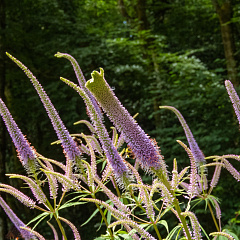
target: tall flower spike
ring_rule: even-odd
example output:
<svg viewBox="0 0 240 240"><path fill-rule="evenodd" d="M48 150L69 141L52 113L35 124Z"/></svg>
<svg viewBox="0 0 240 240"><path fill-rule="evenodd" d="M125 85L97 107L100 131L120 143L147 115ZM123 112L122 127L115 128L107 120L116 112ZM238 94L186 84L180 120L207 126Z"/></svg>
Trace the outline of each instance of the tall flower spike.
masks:
<svg viewBox="0 0 240 240"><path fill-rule="evenodd" d="M193 155L193 154L189 148L183 143L181 141L177 140L177 141L185 150L188 154L190 159L191 167L190 179L190 183L188 191L188 194L192 196L195 196L199 194L198 190L197 181L197 171L196 160Z"/></svg>
<svg viewBox="0 0 240 240"><path fill-rule="evenodd" d="M196 141L190 129L181 113L175 108L170 106L160 106L160 108L167 109L168 109L174 112L178 118L183 128L189 144L190 149L193 155L193 156L198 164L201 165L205 164L205 158Z"/></svg>
<svg viewBox="0 0 240 240"><path fill-rule="evenodd" d="M121 181L129 181L128 178L128 169L123 160L114 146L102 121L95 108L92 104L90 99L82 89L72 82L66 79L62 78L59 78L63 81L77 91L79 94L83 99L89 110L91 119L93 123L97 133L99 137L100 142L108 160L111 165L113 169L114 174L120 182L118 183L121 184Z"/></svg>
<svg viewBox="0 0 240 240"><path fill-rule="evenodd" d="M200 225L197 218L193 212L189 212L189 211L187 212L182 212L181 214L184 216L188 216L190 219L193 231L193 239L196 240L201 240L202 238L201 234L201 230Z"/></svg>
<svg viewBox="0 0 240 240"><path fill-rule="evenodd" d="M100 108L96 100L91 93L85 86L86 81L81 69L77 61L70 55L66 53L61 53L59 52L54 56L59 58L63 57L69 60L71 63L73 67L76 77L77 77L80 88L84 91L91 100L97 112L98 112L99 116L102 116L102 113Z"/></svg>
<svg viewBox="0 0 240 240"><path fill-rule="evenodd" d="M158 148L154 142L149 139L149 138L141 128L135 121L128 112L122 105L115 95L110 87L104 78L104 72L102 68L100 68L100 72L95 71L91 74L93 78L86 82L86 87L91 91L101 106L115 126L124 136L125 140L132 150L135 155L137 159L141 164L142 168L146 170L157 169L155 170L161 169L166 175L167 173L166 166L162 156L161 156Z"/></svg>
<svg viewBox="0 0 240 240"><path fill-rule="evenodd" d="M68 131L63 123L51 101L41 85L40 84L36 78L29 69L18 60L9 54L7 53L8 57L14 62L23 70L30 80L34 86L39 95L40 98L46 110L51 121L55 131L58 137L62 144L65 154L66 154L67 162L66 172L68 172L72 165L72 161L74 161L80 158L81 158L81 153L75 142L73 140Z"/></svg>
<svg viewBox="0 0 240 240"><path fill-rule="evenodd" d="M26 227L26 226L16 215L3 199L0 195L0 205L3 209L11 221L15 226L21 234L24 239L28 240L32 239L36 239L34 235L28 231L25 230L20 227Z"/></svg>
<svg viewBox="0 0 240 240"><path fill-rule="evenodd" d="M0 113L11 137L16 148L18 153L18 156L22 164L29 172L34 173L37 169L39 167L38 164L35 150L34 149L29 143L18 127L12 116L2 99L0 97Z"/></svg>
<svg viewBox="0 0 240 240"><path fill-rule="evenodd" d="M233 105L233 107L239 123L240 125L240 100L238 95L232 84L229 80L226 80L225 83L226 88L230 98Z"/></svg>

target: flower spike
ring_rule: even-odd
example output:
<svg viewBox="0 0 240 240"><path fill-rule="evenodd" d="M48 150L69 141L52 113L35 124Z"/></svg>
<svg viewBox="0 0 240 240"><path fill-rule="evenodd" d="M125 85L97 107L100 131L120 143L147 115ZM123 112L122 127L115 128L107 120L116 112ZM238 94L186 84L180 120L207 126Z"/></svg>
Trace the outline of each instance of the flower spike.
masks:
<svg viewBox="0 0 240 240"><path fill-rule="evenodd" d="M101 106L115 126L124 136L125 140L132 150L135 155L137 159L141 164L142 168L146 170L157 169L155 170L161 169L166 175L167 173L166 166L161 155L159 150L155 143L149 139L149 138L129 113L122 105L115 95L110 87L104 78L104 72L102 68L100 68L100 72L94 71L92 74L92 79L86 82L86 86L93 94Z"/></svg>
<svg viewBox="0 0 240 240"><path fill-rule="evenodd" d="M29 172L33 173L37 170L38 166L37 158L35 149L31 146L30 145L26 138L18 127L12 116L2 99L0 97L0 113L11 137L16 148L18 153L18 156L22 164Z"/></svg>
<svg viewBox="0 0 240 240"><path fill-rule="evenodd" d="M85 85L86 81L81 69L78 63L75 58L74 58L70 55L66 53L62 53L58 52L59 53L55 54L55 57L61 58L62 57L68 59L71 63L72 65L76 76L80 87L88 96L91 99L92 103L94 106L100 117L101 115L102 117L102 112L96 100L89 90L85 87Z"/></svg>
<svg viewBox="0 0 240 240"><path fill-rule="evenodd" d="M240 125L240 100L238 95L232 84L229 80L226 80L225 83L226 88L230 98L233 105L234 110L237 116L237 118Z"/></svg>
<svg viewBox="0 0 240 240"><path fill-rule="evenodd" d="M66 154L67 162L70 167L72 166L71 162L81 158L81 153L75 142L73 140L61 119L60 118L56 110L48 96L36 78L29 69L18 60L9 54L7 53L8 57L20 67L28 77L34 86L39 95L40 98L46 110L51 121L55 131L58 137L62 144L65 154ZM69 169L67 166L66 173Z"/></svg>
<svg viewBox="0 0 240 240"><path fill-rule="evenodd" d="M201 165L205 164L205 158L196 141L190 129L181 113L175 108L170 106L160 106L160 108L167 109L168 109L174 112L178 118L183 128L189 144L190 149L193 155L193 156L198 164Z"/></svg>
<svg viewBox="0 0 240 240"><path fill-rule="evenodd" d="M28 240L32 239L36 239L34 235L35 234L33 234L25 229L22 229L22 227L26 227L26 226L16 215L8 205L3 199L0 195L0 205L3 209L13 224L14 224L17 229L21 234L24 239Z"/></svg>

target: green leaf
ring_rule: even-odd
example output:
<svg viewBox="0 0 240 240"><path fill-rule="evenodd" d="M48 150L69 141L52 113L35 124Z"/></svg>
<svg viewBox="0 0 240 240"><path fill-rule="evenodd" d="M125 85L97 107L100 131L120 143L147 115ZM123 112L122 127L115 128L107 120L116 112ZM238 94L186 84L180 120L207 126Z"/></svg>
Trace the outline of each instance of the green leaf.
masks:
<svg viewBox="0 0 240 240"><path fill-rule="evenodd" d="M93 213L87 220L87 221L84 222L81 226L81 227L87 224L99 211L97 208ZM102 206L99 207L102 208Z"/></svg>
<svg viewBox="0 0 240 240"><path fill-rule="evenodd" d="M59 210L73 206L85 204L88 202L75 202L73 203L67 203L62 205L58 210Z"/></svg>
<svg viewBox="0 0 240 240"><path fill-rule="evenodd" d="M171 231L166 238L166 240L169 240L173 237L177 230L182 228L182 226L180 225L178 225L174 227Z"/></svg>
<svg viewBox="0 0 240 240"><path fill-rule="evenodd" d="M167 221L166 220L162 220L160 221L156 224L160 224L163 225L166 229L169 235L169 230Z"/></svg>
<svg viewBox="0 0 240 240"><path fill-rule="evenodd" d="M30 221L27 223L27 226L31 224L33 222L37 221L38 219L44 217L42 216L47 216L51 214L47 212L44 212L34 218Z"/></svg>

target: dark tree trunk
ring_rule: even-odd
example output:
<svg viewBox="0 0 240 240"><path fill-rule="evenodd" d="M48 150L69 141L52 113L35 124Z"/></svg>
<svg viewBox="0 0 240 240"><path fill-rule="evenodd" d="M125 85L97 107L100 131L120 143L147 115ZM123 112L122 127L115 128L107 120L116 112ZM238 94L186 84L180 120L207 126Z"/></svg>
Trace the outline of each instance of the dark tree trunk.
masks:
<svg viewBox="0 0 240 240"><path fill-rule="evenodd" d="M5 16L6 18L5 11L5 0L0 0L0 97L4 100L5 78L6 74L5 73L5 32L6 21ZM6 183L6 164L5 166L6 158L6 129L4 124L2 120L2 118L0 118L0 183ZM7 233L7 220L6 215L2 209L1 207L0 210L0 239L5 239L5 237ZM2 197L5 198L5 194L1 194Z"/></svg>
<svg viewBox="0 0 240 240"><path fill-rule="evenodd" d="M232 15L232 8L231 1L229 0L225 0L220 4L218 0L212 0L214 6L220 22L220 24L222 39L227 67L228 77L236 88L239 84L239 82L237 74L237 65L236 60L234 55L235 53L235 44L233 34L233 29L231 21Z"/></svg>

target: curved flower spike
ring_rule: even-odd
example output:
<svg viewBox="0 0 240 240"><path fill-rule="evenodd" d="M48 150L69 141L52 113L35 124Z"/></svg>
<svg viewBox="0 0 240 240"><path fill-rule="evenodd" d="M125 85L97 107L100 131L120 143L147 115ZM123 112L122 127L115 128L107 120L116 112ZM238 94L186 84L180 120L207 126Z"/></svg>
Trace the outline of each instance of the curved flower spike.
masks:
<svg viewBox="0 0 240 240"><path fill-rule="evenodd" d="M231 235L229 233L223 232L213 232L208 235L213 236L222 236L228 239L229 240L235 240L235 238Z"/></svg>
<svg viewBox="0 0 240 240"><path fill-rule="evenodd" d="M77 240L81 240L80 234L79 233L75 225L68 220L64 218L60 217L59 218L59 219L69 225L69 226L72 230L74 235L74 239Z"/></svg>
<svg viewBox="0 0 240 240"><path fill-rule="evenodd" d="M47 198L43 191L42 190L37 183L36 183L30 178L23 175L15 174L6 174L6 176L9 176L11 178L17 178L21 179L27 183L34 196L38 201L39 203L43 203L43 204L47 202Z"/></svg>
<svg viewBox="0 0 240 240"><path fill-rule="evenodd" d="M198 164L198 165L202 165L206 163L205 158L196 141L190 129L181 113L175 108L170 106L160 106L160 108L167 109L168 109L174 112L178 118L183 128L189 144L189 146L194 158Z"/></svg>
<svg viewBox="0 0 240 240"><path fill-rule="evenodd" d="M36 202L31 199L26 195L22 193L22 192L11 186L6 184L1 184L0 182L0 192L4 192L8 193L12 195L21 202L28 207L33 208L36 206Z"/></svg>
<svg viewBox="0 0 240 240"><path fill-rule="evenodd" d="M72 163L71 162L81 158L81 153L79 149L74 141L70 135L64 124L58 114L50 99L39 82L29 69L18 60L9 54L7 52L7 56L21 68L28 77L34 86L46 110L51 121L55 131L58 137L62 144L67 160L67 165L66 169L67 175L71 174L71 172L70 168L72 167Z"/></svg>
<svg viewBox="0 0 240 240"><path fill-rule="evenodd" d="M188 212L182 212L181 215L186 216L187 216L191 219L190 220L192 226L193 232L193 239L197 240L201 240L202 238L201 234L201 230L200 225L196 216L193 212L186 211Z"/></svg>
<svg viewBox="0 0 240 240"><path fill-rule="evenodd" d="M18 156L22 164L29 172L33 173L37 170L38 166L37 158L35 149L31 146L21 131L18 127L12 116L2 99L0 97L0 113L6 126L9 133L17 150L18 154Z"/></svg>
<svg viewBox="0 0 240 240"><path fill-rule="evenodd" d="M148 233L148 232L135 222L131 220L119 220L117 221L112 223L107 227L111 228L117 225L124 224L126 224L130 226L136 230L141 236L142 237L144 238L142 239L151 240L156 240L156 238L155 238Z"/></svg>
<svg viewBox="0 0 240 240"><path fill-rule="evenodd" d="M0 195L0 205L3 209L11 221L15 226L21 234L24 239L28 240L32 239L36 239L33 233L30 232L24 229L21 228L26 226L16 215L3 199Z"/></svg>
<svg viewBox="0 0 240 240"><path fill-rule="evenodd" d="M162 156L160 154L159 149L154 142L149 139L149 138L129 113L122 105L115 95L110 87L104 78L104 72L102 68L100 68L100 72L94 71L92 74L92 79L86 82L86 86L93 94L101 106L115 126L124 136L125 140L132 150L135 155L137 159L141 164L142 168L146 170L157 169L155 170L162 169L163 173L167 174L166 166Z"/></svg>
<svg viewBox="0 0 240 240"><path fill-rule="evenodd" d="M225 83L226 88L230 98L233 105L233 107L239 123L240 125L240 100L238 95L232 84L229 80L226 80Z"/></svg>
<svg viewBox="0 0 240 240"><path fill-rule="evenodd" d="M91 93L85 86L86 81L84 76L78 63L72 56L66 53L61 53L59 52L53 56L60 58L62 57L68 59L71 63L73 67L75 74L78 80L79 85L88 96L91 99L92 103L94 106L100 117L101 115L102 117L102 113L100 108L97 102Z"/></svg>

